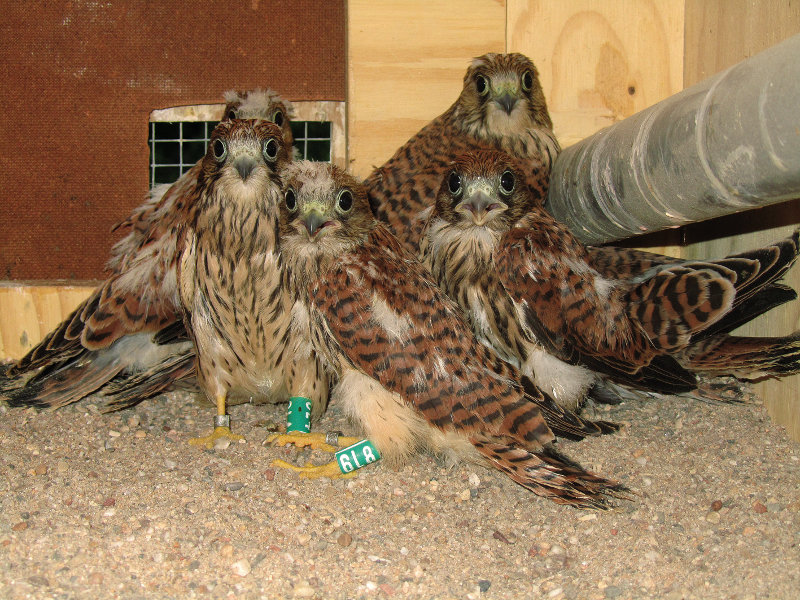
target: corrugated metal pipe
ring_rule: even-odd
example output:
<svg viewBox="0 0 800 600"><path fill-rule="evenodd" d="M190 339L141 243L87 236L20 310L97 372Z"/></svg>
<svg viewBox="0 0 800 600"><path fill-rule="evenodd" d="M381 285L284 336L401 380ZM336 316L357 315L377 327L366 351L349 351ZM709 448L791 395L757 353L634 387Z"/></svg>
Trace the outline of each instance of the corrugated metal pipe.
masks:
<svg viewBox="0 0 800 600"><path fill-rule="evenodd" d="M554 163L547 208L585 243L601 243L720 216L800 197L800 35L795 36L714 76L597 133L564 150Z"/></svg>

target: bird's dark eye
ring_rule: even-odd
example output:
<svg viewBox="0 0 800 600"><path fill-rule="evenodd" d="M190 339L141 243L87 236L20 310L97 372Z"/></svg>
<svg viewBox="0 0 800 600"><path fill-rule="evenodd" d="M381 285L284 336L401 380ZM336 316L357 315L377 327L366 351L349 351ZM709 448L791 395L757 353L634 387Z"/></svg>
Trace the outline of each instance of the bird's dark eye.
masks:
<svg viewBox="0 0 800 600"><path fill-rule="evenodd" d="M228 111L227 116L227 118L230 119L236 119L237 115L237 113L236 109L232 108Z"/></svg>
<svg viewBox="0 0 800 600"><path fill-rule="evenodd" d="M212 145L212 150L214 157L217 161L222 162L226 158L227 154L227 146L225 142L220 139L216 139Z"/></svg>
<svg viewBox="0 0 800 600"><path fill-rule="evenodd" d="M489 88L487 78L479 74L475 76L475 82L478 93L482 96L488 93Z"/></svg>
<svg viewBox="0 0 800 600"><path fill-rule="evenodd" d="M266 161L270 162L274 162L276 159L278 154L279 146L277 142L274 138L270 138L264 142L262 152L264 157Z"/></svg>
<svg viewBox="0 0 800 600"><path fill-rule="evenodd" d="M533 85L533 76L530 70L526 70L523 74L521 79L522 89L527 92L530 91Z"/></svg>
<svg viewBox="0 0 800 600"><path fill-rule="evenodd" d="M350 191L345 189L340 192L338 197L337 204L338 207L341 212L348 212L352 208L353 202L353 197Z"/></svg>
<svg viewBox="0 0 800 600"><path fill-rule="evenodd" d="M456 196L460 194L462 190L462 184L461 177L456 172L452 172L448 178L448 188L452 196Z"/></svg>
<svg viewBox="0 0 800 600"><path fill-rule="evenodd" d="M282 126L284 122L284 116L282 112L283 111L277 110L274 114L272 120L273 123L279 127L283 127Z"/></svg>
<svg viewBox="0 0 800 600"><path fill-rule="evenodd" d="M515 175L509 170L505 170L501 176L500 181L500 188L502 193L506 195L510 195L514 191L515 185Z"/></svg>
<svg viewBox="0 0 800 600"><path fill-rule="evenodd" d="M533 76L530 70L526 70L523 74L521 79L522 83L522 87L524 91L530 91L533 85Z"/></svg>
<svg viewBox="0 0 800 600"><path fill-rule="evenodd" d="M286 191L285 196L285 201L287 209L291 212L295 211L297 207L295 192L291 188Z"/></svg>

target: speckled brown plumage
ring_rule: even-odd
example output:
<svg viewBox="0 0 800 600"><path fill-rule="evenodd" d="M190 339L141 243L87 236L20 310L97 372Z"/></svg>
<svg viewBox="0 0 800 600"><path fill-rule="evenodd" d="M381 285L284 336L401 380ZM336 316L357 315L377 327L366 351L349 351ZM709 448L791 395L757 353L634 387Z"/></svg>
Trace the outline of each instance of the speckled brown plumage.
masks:
<svg viewBox="0 0 800 600"><path fill-rule="evenodd" d="M549 448L553 435L539 407L518 383L518 374L475 340L459 309L430 278L423 266L372 216L363 186L338 168L318 163L298 162L283 172L285 199L281 207L281 241L285 284L305 307L303 322L307 324L310 341L340 381L333 395L347 413L363 426L367 435L387 460L397 461L422 448L457 458L486 461L510 474L519 483L555 501L583 506L603 506L605 494L617 489L615 484L565 463Z"/></svg>
<svg viewBox="0 0 800 600"><path fill-rule="evenodd" d="M280 128L268 121L233 120L220 123L214 130L201 169L186 223L179 235L178 283L185 324L195 343L199 381L209 398L217 403L221 416L230 390L285 399L289 393L310 397L318 414L327 399L327 383L312 352L299 352L290 326L293 301L281 285L281 264L278 245L278 203L281 197L278 171L290 160L292 149L282 138Z"/></svg>
<svg viewBox="0 0 800 600"><path fill-rule="evenodd" d="M427 125L407 142L385 163L376 169L365 181L373 211L411 251L416 252L428 210L433 205L442 177L455 157L475 148L495 148L503 150L520 159L527 184L542 202L546 197L551 165L560 149L552 130L552 124L536 68L528 58L518 53L504 54L489 53L473 60L465 75L463 89L459 97L449 109Z"/></svg>
<svg viewBox="0 0 800 600"><path fill-rule="evenodd" d="M797 335L756 341L726 335L735 326L796 295L777 281L795 260L798 252L798 234L772 246L715 261L680 261L623 249L616 258L610 250L588 250L538 205L535 194L526 189L521 170L513 158L493 150L465 154L453 163L450 173L444 178L422 247L423 258L440 284L465 309L475 330L482 340L533 378L538 385L571 407L580 402L599 372L617 382L657 392L676 393L695 389L695 373L738 376L777 375L800 369L800 350ZM603 276L594 265L608 272L624 273L626 277ZM637 264L624 265L632 257Z"/></svg>
<svg viewBox="0 0 800 600"><path fill-rule="evenodd" d="M172 184L154 187L146 201L115 228L127 233L112 249L108 264L109 276L87 300L0 379L0 396L13 405L60 407L99 391L105 396L111 409L125 408L168 389L179 381L190 380L194 374L194 350L182 328L176 279L177 249L177 231L184 223L201 167L199 162ZM293 108L272 91L254 90L246 93L227 91L224 117L240 116L279 121L286 140L291 143L290 118Z"/></svg>

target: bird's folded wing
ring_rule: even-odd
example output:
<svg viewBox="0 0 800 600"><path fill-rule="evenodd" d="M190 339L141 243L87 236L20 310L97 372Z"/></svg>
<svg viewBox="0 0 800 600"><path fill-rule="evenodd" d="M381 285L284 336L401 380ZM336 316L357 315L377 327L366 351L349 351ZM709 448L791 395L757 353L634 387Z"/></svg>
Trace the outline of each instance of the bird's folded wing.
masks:
<svg viewBox="0 0 800 600"><path fill-rule="evenodd" d="M452 429L465 432L482 431L495 436L511 436L533 446L539 446L553 438L537 406L526 400L518 385L502 376L503 368L494 366L497 358L477 342L457 307L431 280L420 263L407 254L383 227L379 225L365 247L341 258L311 291L312 300L324 318L328 328L345 357L356 367L411 403L432 424L442 429Z"/></svg>
<svg viewBox="0 0 800 600"><path fill-rule="evenodd" d="M661 355L643 327L630 318L613 282L603 278L589 266L581 252L566 252L563 241L555 238L555 233L543 238L543 230L515 228L505 234L496 257L498 273L533 336L550 352L561 359L574 364L580 364L610 376L617 382L645 386L667 393L685 392L694 387L695 378L669 356Z"/></svg>

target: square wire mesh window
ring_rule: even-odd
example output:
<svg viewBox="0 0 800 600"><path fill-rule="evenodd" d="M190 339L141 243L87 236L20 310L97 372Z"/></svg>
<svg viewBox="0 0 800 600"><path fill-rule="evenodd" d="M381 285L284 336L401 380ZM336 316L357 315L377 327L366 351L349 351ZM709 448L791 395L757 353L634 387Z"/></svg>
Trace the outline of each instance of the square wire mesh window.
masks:
<svg viewBox="0 0 800 600"><path fill-rule="evenodd" d="M151 122L149 139L150 153L150 187L160 184L174 182L204 156L212 131L218 122L212 121L178 121L174 122ZM301 121L291 123L295 146L299 152L300 158L329 162L331 149L331 122Z"/></svg>
<svg viewBox="0 0 800 600"><path fill-rule="evenodd" d="M292 134L294 138L294 145L299 151L300 155L303 159L325 162L330 162L331 158L331 123L327 121L300 121L291 123Z"/></svg>

